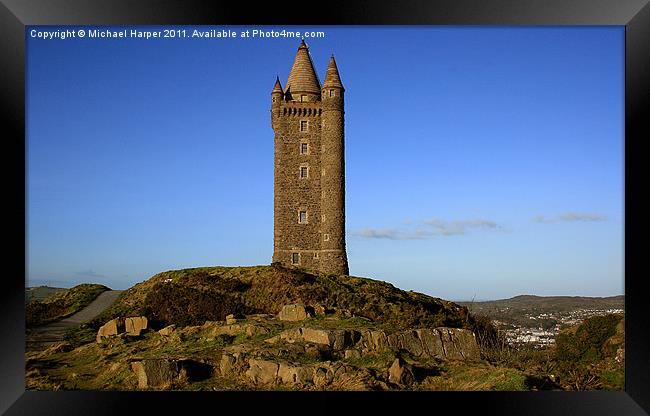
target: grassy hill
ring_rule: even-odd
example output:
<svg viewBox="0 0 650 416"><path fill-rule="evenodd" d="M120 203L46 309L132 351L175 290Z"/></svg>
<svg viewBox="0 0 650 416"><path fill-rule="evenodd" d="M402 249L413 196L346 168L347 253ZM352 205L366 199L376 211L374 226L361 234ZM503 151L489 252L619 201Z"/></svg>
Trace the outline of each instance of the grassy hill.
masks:
<svg viewBox="0 0 650 416"><path fill-rule="evenodd" d="M55 292L41 300L32 299L26 306L26 324L27 328L43 325L69 316L77 312L88 305L94 300L103 292L110 289L108 287L98 284L81 284L69 289Z"/></svg>
<svg viewBox="0 0 650 416"><path fill-rule="evenodd" d="M42 301L51 296L55 294L70 290L66 288L60 288L45 286L39 286L37 287L30 287L26 288L25 295L25 302L26 304L34 300Z"/></svg>
<svg viewBox="0 0 650 416"><path fill-rule="evenodd" d="M321 307L342 316L355 316L369 319L381 326L391 329L446 326L460 328L467 325L467 309L454 303L419 293L401 290L388 283L354 276L329 276L314 274L301 270L272 265L245 267L205 267L163 272L125 291L112 306L93 321L94 328L117 316L147 316L154 327L162 327L170 324L185 325L199 325L211 320L224 320L227 314L277 314L284 305L295 303Z"/></svg>
<svg viewBox="0 0 650 416"><path fill-rule="evenodd" d="M509 299L475 302L456 302L460 305L467 307L470 313L487 316L492 319L520 326L525 326L530 324L529 316L543 314L567 314L580 310L597 310L624 309L624 296L600 297L558 296L545 296L521 295ZM548 319L548 325L553 326L557 321L553 319ZM538 324L542 321L538 320Z"/></svg>
<svg viewBox="0 0 650 416"><path fill-rule="evenodd" d="M520 295L512 298L499 300L474 302L456 302L471 309L472 311L481 312L507 309L507 308L531 312L537 312L541 313L550 312L565 312L580 309L588 309L593 308L597 309L624 308L624 296L600 297L558 296L546 296Z"/></svg>
<svg viewBox="0 0 650 416"><path fill-rule="evenodd" d="M506 345L488 317L471 315L466 307L424 294L401 290L386 282L352 276L318 275L303 270L272 265L247 267L205 267L162 272L123 292L115 303L94 320L68 333L68 342L26 354L26 385L28 389L135 390L141 389L208 390L461 390L622 389L624 360L624 329L621 316L597 318L567 332L559 340L559 348L519 349ZM120 334L96 340L97 329L112 318L145 315L149 321L149 329L139 335ZM278 312L288 304L300 304L317 311L313 316L294 320L279 319ZM538 302L537 297L520 297L514 301Z"/></svg>

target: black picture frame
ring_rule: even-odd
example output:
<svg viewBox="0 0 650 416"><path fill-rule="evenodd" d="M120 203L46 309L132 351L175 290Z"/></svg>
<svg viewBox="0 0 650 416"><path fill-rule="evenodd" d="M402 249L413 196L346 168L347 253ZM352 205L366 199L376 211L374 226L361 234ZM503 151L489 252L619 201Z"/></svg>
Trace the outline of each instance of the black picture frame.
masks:
<svg viewBox="0 0 650 416"><path fill-rule="evenodd" d="M227 2L151 0L132 1L120 0L2 0L0 7L0 28L2 111L8 121L3 125L5 150L4 173L9 191L3 202L8 214L4 229L9 231L7 258L11 267L3 280L0 305L1 373L0 411L12 415L34 414L67 415L131 414L142 411L153 414L186 412L267 411L276 409L287 412L316 413L349 412L352 406L360 406L365 412L383 409L392 404L402 411L423 412L456 411L520 415L643 415L650 411L649 326L644 307L646 299L641 271L640 213L643 208L638 190L641 183L641 145L649 136L648 109L650 89L650 9L646 0L459 0L380 2L362 1L330 1L326 3L286 2ZM141 24L278 25L282 24L321 25L546 25L610 25L625 26L626 49L625 90L625 219L626 387L622 392L482 392L298 393L114 392L47 392L25 391L24 338L25 216L25 26L32 25L87 25Z"/></svg>

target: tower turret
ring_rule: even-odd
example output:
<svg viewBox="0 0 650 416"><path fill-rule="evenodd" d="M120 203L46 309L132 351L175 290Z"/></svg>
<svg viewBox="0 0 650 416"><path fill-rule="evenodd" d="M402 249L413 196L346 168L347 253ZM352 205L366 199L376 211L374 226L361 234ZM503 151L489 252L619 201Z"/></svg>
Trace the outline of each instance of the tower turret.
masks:
<svg viewBox="0 0 650 416"><path fill-rule="evenodd" d="M313 64L308 48L303 39L299 46L294 62L293 66L288 77L285 89L285 97L288 101L311 102L320 100L320 93L321 89L319 80L315 70Z"/></svg>
<svg viewBox="0 0 650 416"><path fill-rule="evenodd" d="M321 128L321 165L322 169L321 184L322 237L321 248L321 271L328 273L343 274L349 274L346 252L345 235L345 177L344 154L344 90L333 54L329 62L325 80L321 94L322 107Z"/></svg>
<svg viewBox="0 0 650 416"><path fill-rule="evenodd" d="M272 96L271 119L272 123L272 127L275 128L275 120L280 116L280 112L281 104L284 94L282 88L279 78L277 75L275 84L271 94Z"/></svg>
<svg viewBox="0 0 650 416"><path fill-rule="evenodd" d="M299 267L314 271L343 275L349 274L345 245L344 134L343 86L333 56L330 62L322 89L306 45L303 40L299 47L284 92L278 78L272 92L272 126L275 134L274 143L274 246L273 261L290 267Z"/></svg>

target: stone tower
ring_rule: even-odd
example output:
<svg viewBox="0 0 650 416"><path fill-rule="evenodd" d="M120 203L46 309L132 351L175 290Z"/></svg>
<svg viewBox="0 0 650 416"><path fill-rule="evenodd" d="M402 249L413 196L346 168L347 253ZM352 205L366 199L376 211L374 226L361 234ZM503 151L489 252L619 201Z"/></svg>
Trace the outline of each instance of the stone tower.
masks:
<svg viewBox="0 0 650 416"><path fill-rule="evenodd" d="M300 267L329 274L349 275L345 243L345 181L344 158L344 90L334 57L330 58L324 82L321 86L307 47L303 39L299 47L284 89L277 78L272 93L271 121L274 132L274 248L273 261L288 266Z"/></svg>

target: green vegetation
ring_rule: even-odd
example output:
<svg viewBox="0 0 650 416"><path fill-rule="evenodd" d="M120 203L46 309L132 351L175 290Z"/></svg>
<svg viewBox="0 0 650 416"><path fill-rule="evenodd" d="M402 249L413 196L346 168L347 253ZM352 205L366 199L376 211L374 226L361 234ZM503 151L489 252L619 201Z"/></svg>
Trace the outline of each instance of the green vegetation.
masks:
<svg viewBox="0 0 650 416"><path fill-rule="evenodd" d="M619 349L624 349L624 318L622 314L611 314L609 315L591 317L578 326L564 331L556 337L556 357L558 365L558 370L563 384L566 388L575 390L596 389L624 389L624 363L616 358Z"/></svg>
<svg viewBox="0 0 650 416"><path fill-rule="evenodd" d="M312 274L303 270L286 268L278 265L248 267L206 267L171 271L160 273L122 293L115 303L91 323L95 328L114 317L144 315L150 318L155 328L170 324L184 325L199 325L208 320L223 320L227 314L245 314L258 313L277 314L284 305L294 303L318 305L330 310L347 311L354 317L365 318L389 328L441 327L467 327L467 309L453 303L419 293L402 291L385 282L350 276L340 276Z"/></svg>
<svg viewBox="0 0 650 416"><path fill-rule="evenodd" d="M43 325L69 316L77 312L87 306L103 292L110 289L108 287L97 284L82 284L65 291L57 293L41 301L37 300L33 300L26 305L26 324L28 328Z"/></svg>
<svg viewBox="0 0 650 416"><path fill-rule="evenodd" d="M247 389L245 360L253 357L305 367L320 363L334 372L337 381L327 387L333 389L360 388L383 389L404 388L420 390L582 390L624 389L624 320L622 315L597 316L559 334L554 348L511 347L490 318L479 313L471 313L457 304L414 292L402 291L385 282L350 276L320 275L274 265L253 267L207 267L163 272L123 292L116 302L93 321L68 330L66 337L68 344L55 346L44 352L30 352L27 356L27 388L33 389L137 390L137 378L129 365L132 359L155 358L192 361L216 370L208 378L197 381L180 381L169 388L185 390L228 390ZM351 347L352 351L334 350L330 347L277 336L283 331L294 331L300 328L329 329L382 330L389 334L407 329L441 327L461 327L474 331L481 355L480 362L443 360L438 357L410 356L400 344L392 344L392 349L372 352L367 344ZM99 343L94 342L97 328L113 317L148 316L151 330L140 336L116 335ZM62 305L80 309L107 288L81 291L82 285L48 299L48 310L64 309ZM276 315L285 304L299 303L328 311L303 321L280 321L264 314ZM397 385L388 379L389 369L397 356L407 365L411 384ZM237 378L219 375L217 369L236 356ZM172 324L177 328L163 335L154 330ZM228 314L236 314L235 322L227 325L223 322ZM299 385L291 387L276 385L272 389L301 389ZM37 315L37 305L31 313Z"/></svg>
<svg viewBox="0 0 650 416"><path fill-rule="evenodd" d="M611 355L612 351L603 351L604 347L605 341L616 333L616 327L623 318L622 315L609 314L609 315L592 317L586 320L574 330L570 330L559 333L556 340L557 356L558 360L564 365L569 365L581 363L593 363L604 358L605 354Z"/></svg>

